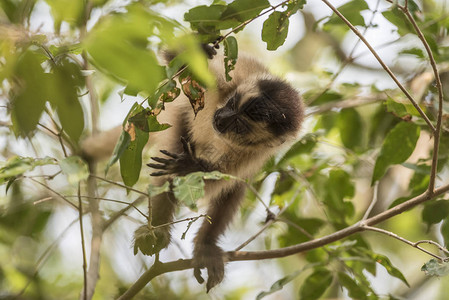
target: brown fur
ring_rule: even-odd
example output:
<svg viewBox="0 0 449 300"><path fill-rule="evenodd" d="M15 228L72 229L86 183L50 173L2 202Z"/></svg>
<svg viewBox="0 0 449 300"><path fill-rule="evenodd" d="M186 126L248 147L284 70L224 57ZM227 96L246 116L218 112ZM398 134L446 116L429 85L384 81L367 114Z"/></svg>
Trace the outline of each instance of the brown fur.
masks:
<svg viewBox="0 0 449 300"><path fill-rule="evenodd" d="M166 104L166 108L158 117L159 122L172 124L172 127L164 131L150 134L149 143L153 154L168 160L159 150L163 150L189 158L181 142L181 137L187 138L189 144L194 150L194 156L186 166L189 171L198 167L198 171L209 171L216 170L245 179L252 177L263 165L266 161L282 147L297 137L303 118L303 107L298 93L286 83L270 74L261 63L245 55L240 55L235 70L231 71L232 81L226 82L222 56L216 55L209 63L210 72L216 77L216 87L205 91L205 107L195 116L188 100L185 96L181 96L173 102ZM207 290L221 282L224 276L224 261L223 252L217 244L244 197L245 189L243 182L233 180L227 181L206 181L204 200L208 202L207 214L212 222L204 221L196 236L193 256L195 267L194 276L202 283L200 268L205 267L208 271ZM244 135L233 131L219 132L214 125L216 113L222 108L229 106L230 99L238 94L238 106L239 116L250 129ZM170 239L170 226L160 227L149 235L141 234L149 227L143 226L136 231L135 251L139 248L144 254L151 255L168 246ZM177 202L172 193L163 193L151 199L152 213L152 225L156 226L172 222ZM168 171L168 164L148 164L168 172L165 176L151 177L151 184L159 186L170 180L175 176L189 173L178 166L176 160L171 161L176 171ZM256 121L244 109L245 105L250 106L258 97L263 98L262 102L268 103L268 109L258 111L260 120ZM101 153L112 153L114 142L111 147L102 149ZM84 143L86 148L91 143L95 143L96 138ZM113 137L116 141L118 137L117 131L112 131ZM88 152L95 157L95 149ZM196 162L201 162L197 167Z"/></svg>
<svg viewBox="0 0 449 300"><path fill-rule="evenodd" d="M231 134L220 134L213 126L215 112L226 104L229 98L236 92L241 94L240 106L262 93L257 83L261 80L271 81L280 80L272 76L263 65L249 57L243 55L239 57L235 70L231 74L233 80L226 83L222 57L216 56L210 63L210 70L216 76L217 88L208 90L205 95L205 107L195 116L186 97L182 97L166 105L166 110L160 114L159 121L170 123L173 127L154 136L152 142L158 150L163 149L173 153L182 153L182 147L180 141L180 136L186 134L190 137L189 142L194 146L196 158L207 162L212 170L216 170L245 179L251 177L259 170L269 157L278 151L285 141L290 141L297 137L303 117L303 108L298 95L291 87L284 91L268 91L274 99L280 101L280 106L288 105L287 110L292 112L289 122L289 128L282 136L277 136L270 132L265 124L261 123L253 127L249 133L243 136L238 136ZM243 183L236 181L208 181L205 188L205 198L208 203L207 215L211 218L211 223L204 221L196 236L194 249L195 275L201 283L199 268L206 267L208 271L207 291L223 280L224 272L223 252L217 245L218 240L225 230L244 197L245 189ZM175 201L167 201L167 195L161 195L153 199L152 208L156 218L152 225L171 221L175 206ZM176 174L153 178L153 184L161 184ZM161 218L160 213L167 213L168 209L169 214ZM159 245L157 250L168 245ZM281 81L280 86L287 85ZM246 143L249 139L253 143Z"/></svg>

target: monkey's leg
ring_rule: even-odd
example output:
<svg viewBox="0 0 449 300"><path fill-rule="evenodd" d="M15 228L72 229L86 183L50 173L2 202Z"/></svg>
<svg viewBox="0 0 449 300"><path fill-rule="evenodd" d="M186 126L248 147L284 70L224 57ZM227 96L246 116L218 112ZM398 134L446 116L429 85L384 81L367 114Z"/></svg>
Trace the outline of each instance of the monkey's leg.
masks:
<svg viewBox="0 0 449 300"><path fill-rule="evenodd" d="M195 239L195 243L193 255L195 269L194 274L197 280L201 283L204 281L201 276L200 268L205 267L208 272L207 291L222 281L224 276L224 255L223 251L217 244L219 238L224 232L238 208L241 201L244 197L245 191L244 183L235 183L235 185L221 192L218 196L211 200L207 214L210 218L210 222L205 220L199 230Z"/></svg>
<svg viewBox="0 0 449 300"><path fill-rule="evenodd" d="M134 236L134 254L137 254L139 248L144 255L152 255L159 252L170 244L170 233L171 225L168 225L156 228L147 225L143 225L136 230ZM173 220L176 204L176 200L171 192L166 192L151 198L152 226L155 227L173 222Z"/></svg>

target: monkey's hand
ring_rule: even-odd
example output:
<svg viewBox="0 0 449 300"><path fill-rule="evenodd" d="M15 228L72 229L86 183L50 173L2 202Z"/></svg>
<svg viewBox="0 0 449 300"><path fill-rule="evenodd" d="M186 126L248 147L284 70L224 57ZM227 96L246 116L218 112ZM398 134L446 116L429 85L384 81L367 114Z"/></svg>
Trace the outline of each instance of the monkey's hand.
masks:
<svg viewBox="0 0 449 300"><path fill-rule="evenodd" d="M145 255L151 256L154 254L158 253L169 245L170 241L170 235L168 227L162 227L154 229L150 229L147 225L143 225L137 229L134 234L134 255L136 255L139 249Z"/></svg>
<svg viewBox="0 0 449 300"><path fill-rule="evenodd" d="M208 278L206 286L207 292L222 281L224 277L224 253L221 248L214 244L196 244L194 250L193 257L194 271L194 275L197 280L200 284L204 282L204 280L201 275L201 268L206 268L208 273Z"/></svg>
<svg viewBox="0 0 449 300"><path fill-rule="evenodd" d="M183 146L183 153L179 154L172 153L166 150L161 150L159 151L170 158L152 157L150 158L157 163L150 163L146 165L150 167L161 171L154 172L149 175L154 176L160 176L169 175L184 176L190 173L201 171L205 172L212 171L208 166L207 162L201 159L196 158L193 148L190 144L185 138L181 137L181 141Z"/></svg>

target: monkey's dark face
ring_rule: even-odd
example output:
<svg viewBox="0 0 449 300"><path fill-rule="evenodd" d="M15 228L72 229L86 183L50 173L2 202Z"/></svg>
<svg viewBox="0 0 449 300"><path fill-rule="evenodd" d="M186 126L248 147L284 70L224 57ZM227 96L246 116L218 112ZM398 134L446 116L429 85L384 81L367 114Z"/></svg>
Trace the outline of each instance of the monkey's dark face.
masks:
<svg viewBox="0 0 449 300"><path fill-rule="evenodd" d="M216 131L229 140L243 146L254 145L262 145L273 146L278 145L284 141L286 135L296 133L302 118L302 109L298 93L288 84L279 80L263 79L257 81L256 87L249 85L251 88L245 89L245 85L240 86L231 97L226 101L225 105L216 111L213 118L213 125Z"/></svg>

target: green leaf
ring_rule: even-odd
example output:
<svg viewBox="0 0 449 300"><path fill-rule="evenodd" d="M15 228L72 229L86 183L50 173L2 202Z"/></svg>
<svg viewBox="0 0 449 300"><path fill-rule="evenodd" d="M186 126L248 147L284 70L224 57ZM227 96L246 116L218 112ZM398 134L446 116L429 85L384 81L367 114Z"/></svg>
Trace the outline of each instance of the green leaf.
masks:
<svg viewBox="0 0 449 300"><path fill-rule="evenodd" d="M316 106L331 102L344 100L343 99L344 97L342 94L332 90L329 90L324 93L320 94L312 103L315 107L316 104Z"/></svg>
<svg viewBox="0 0 449 300"><path fill-rule="evenodd" d="M285 218L304 230L307 234L304 233L293 226L289 226L287 231L283 234L278 236L279 243L281 247L285 247L301 243L310 240L310 236L314 236L325 224L323 220L315 218L299 218L295 215L291 213L285 215Z"/></svg>
<svg viewBox="0 0 449 300"><path fill-rule="evenodd" d="M32 12L34 8L36 1L30 1L6 0L2 0L0 3L0 7L9 20L10 22L20 24L18 25L23 25L24 21L29 19Z"/></svg>
<svg viewBox="0 0 449 300"><path fill-rule="evenodd" d="M423 210L422 211L422 218L423 220L427 225L429 227L433 224L439 223L440 222L446 218L449 214L449 201L440 200L442 201L438 201L427 203L426 203Z"/></svg>
<svg viewBox="0 0 449 300"><path fill-rule="evenodd" d="M232 175L222 173L218 171L214 171L210 172L195 172L200 175L206 180L219 180L221 179L228 180L232 179L239 180L238 178Z"/></svg>
<svg viewBox="0 0 449 300"><path fill-rule="evenodd" d="M76 186L80 181L85 180L89 177L89 170L87 165L80 157L76 156L70 156L59 162L62 171L67 177L68 182L72 185Z"/></svg>
<svg viewBox="0 0 449 300"><path fill-rule="evenodd" d="M365 21L360 11L369 10L368 4L362 0L353 0L345 4L338 7L338 11L345 16L345 17L352 25L357 26L365 26ZM330 18L325 24L327 26L343 25L346 26L342 20L334 13Z"/></svg>
<svg viewBox="0 0 449 300"><path fill-rule="evenodd" d="M171 49L174 49L176 53L179 53L176 58L184 64L188 65L188 69L192 74L196 81L199 81L203 86L211 87L215 85L215 78L209 70L208 65L207 58L204 52L200 47L200 43L197 39L190 35L184 35L172 41L177 45L178 49L172 46Z"/></svg>
<svg viewBox="0 0 449 300"><path fill-rule="evenodd" d="M110 167L118 161L121 156L128 147L130 143L131 139L130 135L126 131L122 131L118 141L114 148L112 155L106 166L105 171L105 176L106 176Z"/></svg>
<svg viewBox="0 0 449 300"><path fill-rule="evenodd" d="M267 50L275 50L279 47L283 45L287 37L289 25L289 18L285 12L274 11L263 24L262 35L262 40L267 43Z"/></svg>
<svg viewBox="0 0 449 300"><path fill-rule="evenodd" d="M84 85L84 78L81 74L80 66L73 61L67 58L63 58L54 65L52 70L53 72L51 79L51 90L49 93L49 101L56 109L62 128L74 141L78 141L84 129L84 115L82 107L78 97L78 93Z"/></svg>
<svg viewBox="0 0 449 300"><path fill-rule="evenodd" d="M148 127L148 131L151 132L156 132L165 130L171 127L171 125L165 123L161 124L158 122L156 116L150 115L147 120Z"/></svg>
<svg viewBox="0 0 449 300"><path fill-rule="evenodd" d="M299 276L299 274L303 272L304 268L302 269L297 271L293 273L278 280L274 283L271 286L269 291L259 293L256 298L256 300L259 300L282 289L287 284Z"/></svg>
<svg viewBox="0 0 449 300"><path fill-rule="evenodd" d="M349 149L354 150L362 144L363 133L364 129L362 119L360 115L355 108L343 109L338 116L337 121L337 126L340 132L340 137L344 146Z"/></svg>
<svg viewBox="0 0 449 300"><path fill-rule="evenodd" d="M51 12L54 18L54 27L57 32L59 32L62 21L68 22L73 25L76 25L80 23L84 8L84 1L78 0L45 0L50 7L51 8Z"/></svg>
<svg viewBox="0 0 449 300"><path fill-rule="evenodd" d="M130 187L134 185L138 180L140 173L142 165L142 151L147 142L149 137L149 133L141 130L137 128L131 124L130 128L127 133L130 133L130 140L129 144L123 152L120 158L120 171L124 184Z"/></svg>
<svg viewBox="0 0 449 300"><path fill-rule="evenodd" d="M341 169L334 169L330 171L329 176L324 183L320 181L315 181L314 183L316 191L320 193L324 202L327 207L327 212L329 217L338 228L346 225L346 217L352 217L354 213L354 208L352 203L344 200L347 198L353 198L355 189L351 180L351 176L348 173ZM327 188L325 189L319 188L322 183Z"/></svg>
<svg viewBox="0 0 449 300"><path fill-rule="evenodd" d="M204 196L204 188L205 184L201 172L195 172L182 177L175 177L173 180L173 186L174 184L173 192L176 198L184 204L191 209L197 210L196 201Z"/></svg>
<svg viewBox="0 0 449 300"><path fill-rule="evenodd" d="M347 289L349 297L353 299L360 299L360 300L368 298L365 291L356 281L346 274L342 272L338 272L338 280L341 285L346 289Z"/></svg>
<svg viewBox="0 0 449 300"><path fill-rule="evenodd" d="M234 179L238 180L234 176L222 173L218 171L214 171L212 172L197 172L191 173L185 176L181 176L173 178L173 192L176 198L187 206L191 209L195 210L197 209L196 202L204 196L204 187L205 185L204 180L218 180L223 179L225 180Z"/></svg>
<svg viewBox="0 0 449 300"><path fill-rule="evenodd" d="M104 72L110 75L121 82L127 84L127 92L132 93L137 93L141 91L145 91L149 93L153 93L157 87L159 82L164 78L165 70L159 65L154 53L148 47L148 39L158 30L163 30L168 31L173 28L173 24L162 18L148 11L140 5L127 6L127 13L115 14L111 14L96 24L96 25L90 32L84 42L84 46L91 56L94 64Z"/></svg>
<svg viewBox="0 0 449 300"><path fill-rule="evenodd" d="M427 276L435 276L439 277L448 275L449 273L449 262L441 263L435 259L431 259L426 263L422 266L421 271L425 272Z"/></svg>
<svg viewBox="0 0 449 300"><path fill-rule="evenodd" d="M195 7L189 10L184 16L184 20L190 23L193 30L198 30L201 34L208 33L214 35L214 33L218 35L217 31L219 28L219 22L223 12L226 10L226 5L220 5L215 4L207 6L204 5Z"/></svg>
<svg viewBox="0 0 449 300"><path fill-rule="evenodd" d="M56 160L52 158L48 157L43 158L39 159L40 158L34 158L14 156L5 162L0 162L0 184L3 184L12 178L23 174L28 171L32 171L35 167L40 166L52 164L56 164Z"/></svg>
<svg viewBox="0 0 449 300"><path fill-rule="evenodd" d="M359 249L369 257L378 263L383 266L390 275L399 279L405 283L409 288L410 286L402 273L398 269L393 266L388 257L387 257L383 255L372 253L371 251L364 249Z"/></svg>
<svg viewBox="0 0 449 300"><path fill-rule="evenodd" d="M299 140L299 141L292 145L288 151L281 157L277 163L277 164L281 166L288 162L289 160L298 155L303 154L307 154L311 153L315 146L316 146L320 133L309 133L305 135Z"/></svg>
<svg viewBox="0 0 449 300"><path fill-rule="evenodd" d="M308 300L319 299L323 295L327 288L331 285L333 278L332 273L327 270L322 268L317 268L312 274L307 277L301 287L299 292L299 296L301 300Z"/></svg>
<svg viewBox="0 0 449 300"><path fill-rule="evenodd" d="M150 184L148 188L148 192L151 198L165 192L169 192L170 190L170 184L167 180L162 186L154 186Z"/></svg>
<svg viewBox="0 0 449 300"><path fill-rule="evenodd" d="M415 107L411 104L398 102L390 98L388 98L386 102L387 107L387 111L390 112L399 117L402 118L409 116L419 116L419 114Z"/></svg>
<svg viewBox="0 0 449 300"><path fill-rule="evenodd" d="M48 94L50 89L50 78L49 74L45 74L43 69L41 66L41 55L37 53L27 50L18 58L14 73L17 78L18 85L13 87L12 106L12 122L22 135L29 135L35 130L45 106L45 103L48 98Z"/></svg>
<svg viewBox="0 0 449 300"><path fill-rule="evenodd" d="M231 71L235 69L235 65L237 61L238 55L238 47L237 40L232 36L228 36L224 41L224 53L225 57L224 59L225 71L226 81L228 81L232 80L232 78L229 74Z"/></svg>
<svg viewBox="0 0 449 300"><path fill-rule="evenodd" d="M305 0L298 0L294 1L290 1L287 5L287 10L289 15L292 15L296 13L299 9L303 9L303 8L307 1Z"/></svg>
<svg viewBox="0 0 449 300"><path fill-rule="evenodd" d="M380 153L376 161L373 173L372 184L382 177L390 165L402 163L407 160L414 150L420 134L420 127L413 123L401 122L396 125L387 135L382 146Z"/></svg>
<svg viewBox="0 0 449 300"><path fill-rule="evenodd" d="M180 95L180 90L176 85L176 81L172 80L169 80L166 84L157 90L154 94L149 97L148 102L149 106L153 109L157 107L158 103L172 102L175 99ZM175 74L170 75L168 70L167 71L167 77L170 78ZM180 69L177 67L175 72ZM170 64L174 62L176 60L173 60ZM170 69L170 67L167 67L167 69ZM181 67L182 65L184 63L181 63Z"/></svg>
<svg viewBox="0 0 449 300"><path fill-rule="evenodd" d="M262 10L269 7L270 3L266 0L235 0L227 6L226 10L222 13L221 20L230 22L228 21L234 20L238 22L234 23L237 25L242 23L257 16Z"/></svg>
<svg viewBox="0 0 449 300"><path fill-rule="evenodd" d="M391 23L397 27L397 30L400 35L403 36L410 33L414 34L415 32L412 25L408 20L406 16L396 7L395 6L390 10L389 10L382 12L382 15Z"/></svg>

